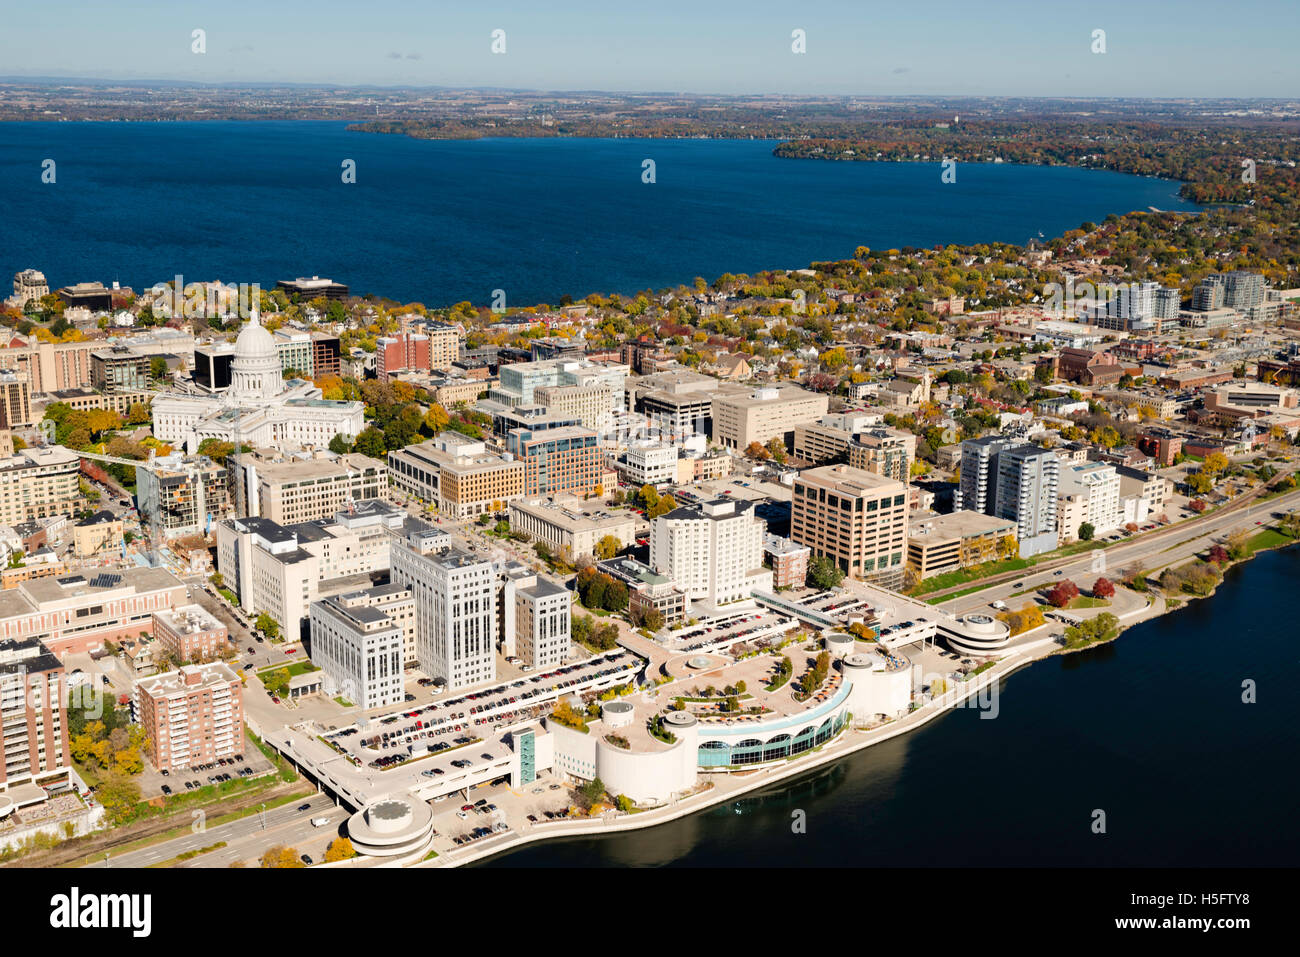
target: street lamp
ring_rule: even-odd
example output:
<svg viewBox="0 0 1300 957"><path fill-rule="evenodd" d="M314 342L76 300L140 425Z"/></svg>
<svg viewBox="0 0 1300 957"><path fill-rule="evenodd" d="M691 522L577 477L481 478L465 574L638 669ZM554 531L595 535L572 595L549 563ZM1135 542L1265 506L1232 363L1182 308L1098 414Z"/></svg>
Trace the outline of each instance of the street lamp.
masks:
<svg viewBox="0 0 1300 957"><path fill-rule="evenodd" d="M109 868L109 858L110 856L108 852L105 852L104 856L105 864L105 869Z"/></svg>
<svg viewBox="0 0 1300 957"><path fill-rule="evenodd" d="M266 830L265 817L265 803L260 804L260 815L262 830Z"/></svg>

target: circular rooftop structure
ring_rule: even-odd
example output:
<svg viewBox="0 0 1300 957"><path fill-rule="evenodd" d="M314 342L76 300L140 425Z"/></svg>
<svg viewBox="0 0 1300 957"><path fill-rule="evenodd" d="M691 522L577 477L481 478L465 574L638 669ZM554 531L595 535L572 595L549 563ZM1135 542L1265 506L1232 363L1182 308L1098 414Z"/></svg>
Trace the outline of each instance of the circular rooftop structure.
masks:
<svg viewBox="0 0 1300 957"><path fill-rule="evenodd" d="M615 728L626 726L632 722L635 711L634 705L627 701L617 700L603 703L601 707L602 718L608 727Z"/></svg>
<svg viewBox="0 0 1300 957"><path fill-rule="evenodd" d="M416 851L427 842L432 830L432 811L428 803L407 797L390 795L368 805L349 819L347 827L349 839L358 853L374 856L396 856Z"/></svg>
<svg viewBox="0 0 1300 957"><path fill-rule="evenodd" d="M670 711L665 715L663 720L665 725L669 727L681 729L693 726L697 724L697 720L695 716L686 711Z"/></svg>
<svg viewBox="0 0 1300 957"><path fill-rule="evenodd" d="M825 645L828 652L835 658L842 658L852 653L855 643L854 636L844 633L831 633L825 639Z"/></svg>
<svg viewBox="0 0 1300 957"><path fill-rule="evenodd" d="M962 617L952 624L941 629L946 641L953 650L965 654L981 656L990 656L1002 650L1009 644L1011 637L1010 628L1007 623L983 613L972 613Z"/></svg>
<svg viewBox="0 0 1300 957"><path fill-rule="evenodd" d="M0 795L0 819L3 819L16 810L16 805L12 798L5 795Z"/></svg>
<svg viewBox="0 0 1300 957"><path fill-rule="evenodd" d="M688 659L686 663L688 667L697 670L705 669L710 667L715 663L713 659L706 655L696 655Z"/></svg>

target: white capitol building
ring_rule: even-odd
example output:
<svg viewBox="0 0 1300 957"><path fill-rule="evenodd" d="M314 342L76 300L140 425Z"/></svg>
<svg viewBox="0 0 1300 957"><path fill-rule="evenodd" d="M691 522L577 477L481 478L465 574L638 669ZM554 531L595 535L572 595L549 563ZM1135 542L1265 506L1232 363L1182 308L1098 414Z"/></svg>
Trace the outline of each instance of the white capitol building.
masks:
<svg viewBox="0 0 1300 957"><path fill-rule="evenodd" d="M282 377L281 362L272 335L261 325L255 309L248 324L238 334L231 369L231 387L217 395L169 393L157 396L152 403L153 431L157 439L171 443L183 442L188 453L196 451L199 444L209 438L262 447L325 447L337 433L351 441L364 429L364 404L359 401L332 401L321 399L321 391L309 381L295 379L286 384Z"/></svg>

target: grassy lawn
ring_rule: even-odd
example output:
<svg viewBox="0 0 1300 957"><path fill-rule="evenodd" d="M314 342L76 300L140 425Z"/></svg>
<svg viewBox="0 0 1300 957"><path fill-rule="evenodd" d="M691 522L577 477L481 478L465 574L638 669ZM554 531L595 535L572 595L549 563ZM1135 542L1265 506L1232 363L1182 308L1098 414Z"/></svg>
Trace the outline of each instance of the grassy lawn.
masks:
<svg viewBox="0 0 1300 957"><path fill-rule="evenodd" d="M1073 610L1091 608L1106 607L1111 604L1111 600L1080 595L1071 601L1068 607Z"/></svg>
<svg viewBox="0 0 1300 957"><path fill-rule="evenodd" d="M925 599L925 603L935 605L940 604L989 588L994 587L995 583L990 582L981 584L949 594L927 599Z"/></svg>
<svg viewBox="0 0 1300 957"><path fill-rule="evenodd" d="M937 575L926 579L917 585L910 594L917 596L960 585L978 579L1008 572L1020 570L1030 567L1031 561L1017 557L997 562L986 563Z"/></svg>
<svg viewBox="0 0 1300 957"><path fill-rule="evenodd" d="M1265 528L1250 538L1246 543L1247 557L1253 556L1259 550L1279 547L1284 545L1293 544L1296 540L1276 529L1270 528Z"/></svg>
<svg viewBox="0 0 1300 957"><path fill-rule="evenodd" d="M353 707L352 703L348 701L348 700L341 696L336 696L333 700L340 705L344 707Z"/></svg>
<svg viewBox="0 0 1300 957"><path fill-rule="evenodd" d="M287 665L281 665L273 666L259 670L256 673L259 678L272 673L277 672L283 669L287 669L290 678L303 674L314 672L320 669L308 660L300 660Z"/></svg>

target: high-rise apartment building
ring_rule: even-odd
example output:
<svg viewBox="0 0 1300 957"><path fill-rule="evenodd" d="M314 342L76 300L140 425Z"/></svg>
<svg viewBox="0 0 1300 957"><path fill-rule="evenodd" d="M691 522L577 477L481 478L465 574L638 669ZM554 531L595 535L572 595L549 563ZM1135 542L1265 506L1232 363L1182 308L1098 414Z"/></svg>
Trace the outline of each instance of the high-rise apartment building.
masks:
<svg viewBox="0 0 1300 957"><path fill-rule="evenodd" d="M72 514L80 509L83 503L79 490L80 459L75 453L61 446L48 446L23 449L8 458L0 459L0 524L13 525L34 519Z"/></svg>
<svg viewBox="0 0 1300 957"><path fill-rule="evenodd" d="M1092 525L1095 535L1108 534L1123 525L1123 512L1120 477L1114 465L1093 461L1062 465L1059 471L1057 522L1058 536L1061 541L1071 541L1079 537L1079 526L1085 523Z"/></svg>
<svg viewBox="0 0 1300 957"><path fill-rule="evenodd" d="M1058 543L1057 509L1060 463L1054 452L1029 444L1020 444L1003 450L997 454L996 488L994 510L991 514L1016 522L1021 558L1054 549Z"/></svg>
<svg viewBox="0 0 1300 957"><path fill-rule="evenodd" d="M206 534L212 523L231 515L229 483L225 466L203 455L185 456L178 452L153 460L154 469L137 469L137 495L142 521L166 539L197 534Z"/></svg>
<svg viewBox="0 0 1300 957"><path fill-rule="evenodd" d="M244 751L244 718L241 683L235 673L224 663L183 666L175 671L142 679L135 686L133 703L136 717L145 734L149 757L156 768L170 772L215 762L221 758L240 757Z"/></svg>
<svg viewBox="0 0 1300 957"><path fill-rule="evenodd" d="M58 658L36 638L14 639L0 638L0 795L16 785L29 784L45 787L66 786L72 764L69 753L65 707L62 691L64 669Z"/></svg>

